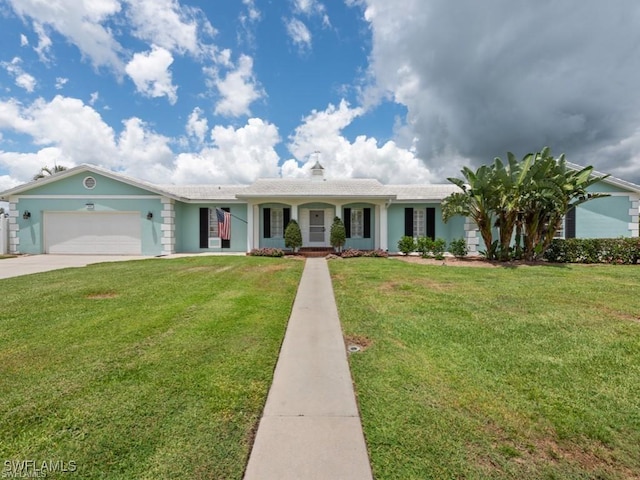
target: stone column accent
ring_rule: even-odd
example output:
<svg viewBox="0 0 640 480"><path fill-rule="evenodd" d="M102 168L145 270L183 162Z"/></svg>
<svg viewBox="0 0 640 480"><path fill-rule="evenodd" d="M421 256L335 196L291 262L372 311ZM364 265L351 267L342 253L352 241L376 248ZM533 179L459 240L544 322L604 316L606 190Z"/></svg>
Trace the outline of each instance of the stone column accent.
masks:
<svg viewBox="0 0 640 480"><path fill-rule="evenodd" d="M466 218L464 226L465 234L465 238L469 252L469 255L475 256L479 255L478 246L479 248L480 238L479 231L476 224L470 218Z"/></svg>
<svg viewBox="0 0 640 480"><path fill-rule="evenodd" d="M18 232L19 228L18 223L18 217L19 213L18 208L18 199L10 198L9 213L9 221L8 225L9 231L9 253L14 254L19 254L19 239Z"/></svg>
<svg viewBox="0 0 640 480"><path fill-rule="evenodd" d="M631 209L629 210L629 214L631 217L631 221L629 224L629 229L632 237L639 237L640 235L639 221L640 211L640 195L633 194L629 196L631 203Z"/></svg>
<svg viewBox="0 0 640 480"><path fill-rule="evenodd" d="M161 225L162 237L161 236L162 254L167 255L175 253L175 207L175 202L173 199L165 198L161 198L161 202L163 207L161 214L163 221Z"/></svg>

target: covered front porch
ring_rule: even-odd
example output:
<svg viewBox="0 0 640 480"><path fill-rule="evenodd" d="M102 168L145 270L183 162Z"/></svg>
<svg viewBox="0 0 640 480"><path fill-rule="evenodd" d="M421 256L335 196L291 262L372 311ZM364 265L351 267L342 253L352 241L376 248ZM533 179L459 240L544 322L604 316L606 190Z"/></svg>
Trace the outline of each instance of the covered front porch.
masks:
<svg viewBox="0 0 640 480"><path fill-rule="evenodd" d="M263 201L249 205L248 249L261 248L285 248L284 232L290 220L297 220L302 234L303 248L331 248L330 236L331 226L335 217L340 218L345 225L346 241L344 248L351 248L363 250L387 249L387 206L384 201L374 200L357 202L349 201L309 201L309 199L287 199L287 201Z"/></svg>

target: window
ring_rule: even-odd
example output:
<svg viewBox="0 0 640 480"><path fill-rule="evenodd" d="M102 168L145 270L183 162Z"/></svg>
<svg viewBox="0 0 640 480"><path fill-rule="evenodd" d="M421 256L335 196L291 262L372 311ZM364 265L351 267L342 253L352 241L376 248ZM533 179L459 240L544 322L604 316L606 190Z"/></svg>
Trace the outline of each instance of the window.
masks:
<svg viewBox="0 0 640 480"><path fill-rule="evenodd" d="M290 220L291 213L291 209L287 207L279 208L264 207L263 210L263 238L277 238L281 239L284 238L284 231Z"/></svg>
<svg viewBox="0 0 640 480"><path fill-rule="evenodd" d="M271 208L271 217L270 221L271 229L271 238L283 238L284 232L284 209L280 208Z"/></svg>
<svg viewBox="0 0 640 480"><path fill-rule="evenodd" d="M426 212L424 208L414 208L413 211L413 237L416 238L424 236L426 231L425 224L425 212Z"/></svg>
<svg viewBox="0 0 640 480"><path fill-rule="evenodd" d="M352 208L350 218L350 234L351 238L364 238L364 208Z"/></svg>
<svg viewBox="0 0 640 480"><path fill-rule="evenodd" d="M219 237L218 226L218 222L216 210L215 208L208 208L208 238L214 238Z"/></svg>

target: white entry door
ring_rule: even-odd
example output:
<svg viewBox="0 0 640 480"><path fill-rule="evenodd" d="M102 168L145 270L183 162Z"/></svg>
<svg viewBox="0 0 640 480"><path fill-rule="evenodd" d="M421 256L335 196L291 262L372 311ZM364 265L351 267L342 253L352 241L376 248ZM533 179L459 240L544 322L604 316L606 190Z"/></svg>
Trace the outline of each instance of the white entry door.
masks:
<svg viewBox="0 0 640 480"><path fill-rule="evenodd" d="M324 210L310 210L309 213L310 217L309 226L309 240L310 244L324 244L325 240L325 214Z"/></svg>

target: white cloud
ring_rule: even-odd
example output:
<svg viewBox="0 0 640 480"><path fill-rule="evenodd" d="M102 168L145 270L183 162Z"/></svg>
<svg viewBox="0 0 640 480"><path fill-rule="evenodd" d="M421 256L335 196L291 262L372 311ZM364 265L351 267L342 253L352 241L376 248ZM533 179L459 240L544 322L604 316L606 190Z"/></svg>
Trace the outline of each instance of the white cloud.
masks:
<svg viewBox="0 0 640 480"><path fill-rule="evenodd" d="M96 92L91 93L90 96L89 105L94 106L94 105L99 98L99 92L96 91Z"/></svg>
<svg viewBox="0 0 640 480"><path fill-rule="evenodd" d="M292 159L284 163L282 169L283 176L306 176L311 163L315 162L314 152L320 152L320 160L324 167L328 178L376 178L385 183L424 183L434 181L434 176L416 156L412 151L400 147L392 140L380 146L375 138L360 135L352 143L342 135L342 130L353 122L356 118L364 113L363 108L351 108L346 101L342 100L339 106L329 105L325 111L312 111L289 139L289 150L302 164Z"/></svg>
<svg viewBox="0 0 640 480"><path fill-rule="evenodd" d="M274 125L257 118L250 119L240 128L217 126L211 131L211 143L195 152L176 155L171 149L172 139L153 131L148 124L138 118L130 118L122 122L123 128L117 135L93 108L76 99L58 96L49 102L40 99L25 107L14 100L0 101L0 131L11 131L30 136L33 144L41 147L38 151L28 153L0 151L0 168L9 172L2 182L7 188L19 183L27 182L44 165L62 164L69 167L83 163L91 163L125 173L140 179L161 183L248 183L260 177L277 176L279 157L274 147L281 141ZM207 131L206 120L200 117L201 112L196 109L192 114L191 128L197 137Z"/></svg>
<svg viewBox="0 0 640 480"><path fill-rule="evenodd" d="M24 71L21 66L22 61L19 57L15 57L9 62L0 62L0 64L8 73L14 77L16 85L31 93L33 92L37 83L36 79L31 75L25 72Z"/></svg>
<svg viewBox="0 0 640 480"><path fill-rule="evenodd" d="M198 35L198 23L196 17L197 10L186 6L181 6L177 0L126 0L128 8L127 14L134 28L134 35L141 39L170 51L176 51L181 53L188 52L195 55L199 52Z"/></svg>
<svg viewBox="0 0 640 480"><path fill-rule="evenodd" d="M305 24L300 20L296 18L292 18L285 22L288 35L295 45L302 51L311 49L312 39L311 33Z"/></svg>
<svg viewBox="0 0 640 480"><path fill-rule="evenodd" d="M22 17L32 19L34 28L39 35L39 44L36 50L45 60L52 42L45 32L44 26L48 26L54 29L77 47L96 67L107 66L120 73L123 69L123 65L117 55L123 50L119 43L114 39L110 30L101 24L120 11L121 6L119 0L79 0L71 2L64 0L49 0L45 2L38 0L8 0L16 13Z"/></svg>
<svg viewBox="0 0 640 480"><path fill-rule="evenodd" d="M64 85L68 83L69 79L64 77L56 77L55 84L55 88L58 90L62 89L64 86Z"/></svg>
<svg viewBox="0 0 640 480"><path fill-rule="evenodd" d="M21 34L20 37L20 43L21 47L24 47L29 45L29 42L27 37L23 34Z"/></svg>
<svg viewBox="0 0 640 480"><path fill-rule="evenodd" d="M171 73L168 69L173 62L173 57L170 52L163 48L153 45L151 51L144 53L136 53L127 65L125 69L127 74L131 77L140 93L149 97L157 97L166 96L171 104L175 104L177 100L177 87L172 84L172 78Z"/></svg>
<svg viewBox="0 0 640 480"><path fill-rule="evenodd" d="M236 183L247 184L261 177L276 177L279 173L278 163L280 158L274 148L280 140L277 129L274 125L257 118L250 118L245 126L239 128L215 126L210 134L215 146L211 148L207 147L196 153L185 153L178 155L175 162L176 168L171 180L176 183L216 183L221 184Z"/></svg>
<svg viewBox="0 0 640 480"><path fill-rule="evenodd" d="M203 143L205 139L206 134L208 130L208 122L206 118L202 117L203 111L198 107L196 107L189 116L186 127L187 134L192 138L196 138L199 143Z"/></svg>
<svg viewBox="0 0 640 480"><path fill-rule="evenodd" d="M250 56L242 55L239 59L237 68L227 73L225 77L221 78L214 74L213 83L218 90L221 96L215 107L215 113L221 115L238 117L238 116L250 114L250 105L255 101L264 96L264 92L258 85L253 73L253 60Z"/></svg>
<svg viewBox="0 0 640 480"><path fill-rule="evenodd" d="M330 26L330 22L329 18L327 14L325 5L317 0L293 0L294 7L294 11L299 14L303 14L309 17L315 15L322 17L322 21L324 26L326 27Z"/></svg>
<svg viewBox="0 0 640 480"><path fill-rule="evenodd" d="M52 46L52 42L50 38L46 32L44 26L37 22L33 22L33 27L38 37L38 45L34 49L37 53L39 57L44 63L48 63L50 59L50 51Z"/></svg>

